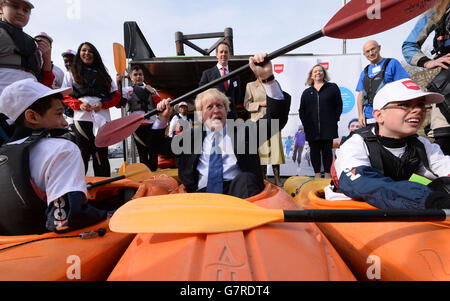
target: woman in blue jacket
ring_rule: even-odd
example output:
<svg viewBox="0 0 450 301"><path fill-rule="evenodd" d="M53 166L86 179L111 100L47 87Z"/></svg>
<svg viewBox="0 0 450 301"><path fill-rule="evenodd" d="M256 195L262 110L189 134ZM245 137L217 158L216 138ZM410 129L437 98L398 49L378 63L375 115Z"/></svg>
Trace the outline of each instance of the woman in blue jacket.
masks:
<svg viewBox="0 0 450 301"><path fill-rule="evenodd" d="M306 137L310 147L311 160L314 170L316 179L321 177L321 162L323 165L325 177L331 177L330 173L330 169L332 162L332 151L333 139L338 137L338 123L342 110L342 101L339 87L335 84L329 82L329 78L325 69L322 65L317 64L309 71L306 83L310 87L305 90L301 97L301 102L299 110L299 116L305 131Z"/></svg>
<svg viewBox="0 0 450 301"><path fill-rule="evenodd" d="M435 69L437 74L432 82L427 88L429 91L438 92L445 96L445 102L432 106L431 119L431 126L432 132L428 135L435 138L435 142L440 146L445 155L450 155L450 85L449 81L450 75L449 71L450 61L450 0L439 0L436 5L421 17L417 22L410 34L404 42L402 46L402 50L404 58L409 64L429 69ZM427 38L434 32L435 34L433 42L432 59L423 53L421 49Z"/></svg>

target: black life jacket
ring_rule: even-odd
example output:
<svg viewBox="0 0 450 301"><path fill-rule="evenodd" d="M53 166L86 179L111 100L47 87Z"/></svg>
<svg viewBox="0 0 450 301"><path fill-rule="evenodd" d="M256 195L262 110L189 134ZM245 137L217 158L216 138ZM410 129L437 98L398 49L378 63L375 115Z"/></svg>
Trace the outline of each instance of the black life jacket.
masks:
<svg viewBox="0 0 450 301"><path fill-rule="evenodd" d="M354 134L360 135L364 140L368 149L371 166L379 170L384 176L389 177L396 181L407 180L422 166L431 172L425 148L422 142L418 139L418 135L411 135L406 138L406 150L400 159L383 147L377 135L373 133L374 124L361 128L352 132L349 137Z"/></svg>
<svg viewBox="0 0 450 301"><path fill-rule="evenodd" d="M58 137L66 130L51 130L53 131L39 130L33 131L22 128L15 131L28 131L29 137L23 142L19 144L6 144L0 147L0 189L1 193L0 210L0 235L16 235L39 234L49 232L45 227L47 203L39 197L33 188L30 172L29 155L29 148L43 138L48 137Z"/></svg>
<svg viewBox="0 0 450 301"><path fill-rule="evenodd" d="M133 93L131 97L128 101L129 107L129 112L142 111L146 113L149 111L153 110L155 107L153 100L152 94L144 87L135 85L134 87L133 85Z"/></svg>
<svg viewBox="0 0 450 301"><path fill-rule="evenodd" d="M31 73L38 79L38 81L42 82L41 57L36 45L35 40L21 29L14 26L6 22L0 21L0 28L4 29L7 32L15 46L14 50L11 47L11 53L9 57L5 57L6 62L0 59L0 67L8 68L21 69ZM15 56L20 57L20 65L16 63L19 59L16 60L12 59ZM2 41L2 43L7 43L7 41Z"/></svg>
<svg viewBox="0 0 450 301"><path fill-rule="evenodd" d="M106 98L110 95L110 91L105 87L99 86L101 76L98 70L92 68L86 67L83 71L83 83L76 83L74 80L73 86L73 90L71 96L75 98L78 98L86 96L90 96L102 98Z"/></svg>
<svg viewBox="0 0 450 301"><path fill-rule="evenodd" d="M365 106L370 105L368 106L373 106L373 101L376 94L378 90L384 82L386 68L389 63L391 59L387 58L384 63L382 67L382 69L377 75L372 78L369 77L368 74L369 65L368 64L364 70L364 74L363 87L366 93L364 97L363 102Z"/></svg>
<svg viewBox="0 0 450 301"><path fill-rule="evenodd" d="M446 12L439 21L436 25L435 34L433 41L433 49L431 53L434 55L435 54L439 57L446 55L450 52L450 5Z"/></svg>

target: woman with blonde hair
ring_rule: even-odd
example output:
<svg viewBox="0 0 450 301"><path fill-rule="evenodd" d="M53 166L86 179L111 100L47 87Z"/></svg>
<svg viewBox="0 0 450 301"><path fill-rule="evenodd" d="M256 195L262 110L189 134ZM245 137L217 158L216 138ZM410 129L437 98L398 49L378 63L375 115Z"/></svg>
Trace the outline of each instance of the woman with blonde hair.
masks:
<svg viewBox="0 0 450 301"><path fill-rule="evenodd" d="M299 111L299 115L301 122L304 127L305 135L310 147L311 162L313 166L316 178L321 177L321 165L323 165L325 177L330 177L330 170L332 162L332 151L333 139L338 137L338 124L343 106L339 87L334 83L329 82L329 78L326 70L321 64L317 64L312 67L308 74L306 85L311 86L302 93Z"/></svg>

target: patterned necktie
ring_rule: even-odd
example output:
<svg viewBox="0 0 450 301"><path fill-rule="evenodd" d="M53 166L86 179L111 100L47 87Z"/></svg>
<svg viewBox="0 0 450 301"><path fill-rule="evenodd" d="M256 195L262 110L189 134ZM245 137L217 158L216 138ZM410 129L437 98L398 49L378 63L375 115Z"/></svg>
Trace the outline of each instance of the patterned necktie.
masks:
<svg viewBox="0 0 450 301"><path fill-rule="evenodd" d="M214 135L211 152L209 160L208 179L206 192L211 193L219 193L219 194L223 193L223 161L221 152L219 146L218 148L219 142L219 134L215 133Z"/></svg>
<svg viewBox="0 0 450 301"><path fill-rule="evenodd" d="M228 91L229 86L228 85L228 80L224 82L225 91ZM222 67L222 77L226 75L226 71L225 67Z"/></svg>

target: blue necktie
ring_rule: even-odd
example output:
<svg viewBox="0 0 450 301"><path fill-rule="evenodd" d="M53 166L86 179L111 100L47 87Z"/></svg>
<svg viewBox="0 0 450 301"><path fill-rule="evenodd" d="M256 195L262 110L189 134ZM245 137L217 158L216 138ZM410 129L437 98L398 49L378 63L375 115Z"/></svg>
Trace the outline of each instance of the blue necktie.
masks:
<svg viewBox="0 0 450 301"><path fill-rule="evenodd" d="M223 193L223 163L222 156L219 146L218 148L219 142L219 137L217 133L215 133L213 138L212 149L209 160L208 179L206 192L211 193L219 193L219 194Z"/></svg>

